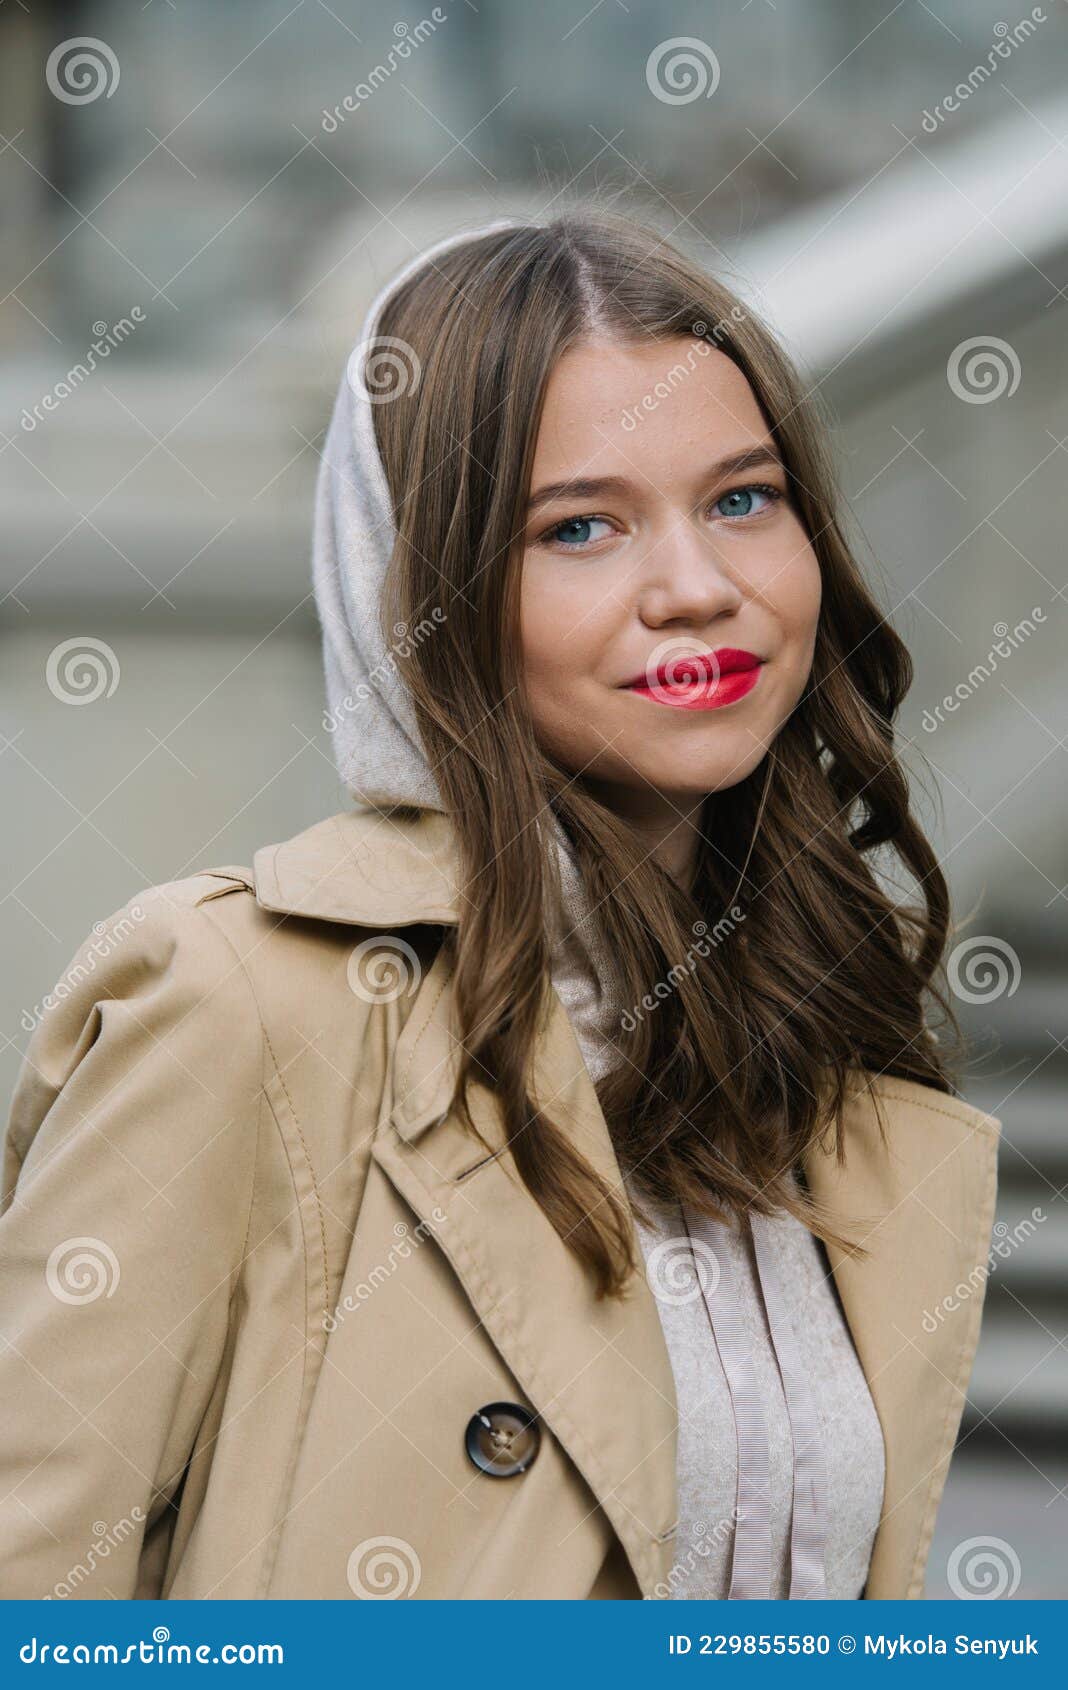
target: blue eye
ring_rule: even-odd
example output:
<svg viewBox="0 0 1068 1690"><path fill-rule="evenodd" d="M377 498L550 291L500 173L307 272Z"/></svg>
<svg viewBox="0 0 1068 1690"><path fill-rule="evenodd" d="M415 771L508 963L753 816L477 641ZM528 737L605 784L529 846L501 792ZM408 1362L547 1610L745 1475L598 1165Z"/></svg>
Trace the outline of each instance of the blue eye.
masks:
<svg viewBox="0 0 1068 1690"><path fill-rule="evenodd" d="M570 549L578 549L603 536L593 533L594 528L598 526L610 531L610 525L603 518L575 517L561 522L549 531L549 538Z"/></svg>
<svg viewBox="0 0 1068 1690"><path fill-rule="evenodd" d="M751 485L732 490L720 498L713 507L716 512L729 519L743 518L760 513L759 509L754 509L754 498L765 498L770 504L761 508L767 508L782 497L778 489L765 485ZM732 508L723 509L724 505Z"/></svg>

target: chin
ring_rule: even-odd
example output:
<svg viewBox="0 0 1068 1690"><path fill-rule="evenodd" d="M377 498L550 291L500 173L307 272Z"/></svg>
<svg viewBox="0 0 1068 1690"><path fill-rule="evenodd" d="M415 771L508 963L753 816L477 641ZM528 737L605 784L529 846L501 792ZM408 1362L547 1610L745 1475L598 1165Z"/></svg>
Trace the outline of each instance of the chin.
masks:
<svg viewBox="0 0 1068 1690"><path fill-rule="evenodd" d="M715 791L724 790L744 780L749 770L742 768L712 771L705 777L695 775L692 765L684 774L662 769L656 774L650 773L648 786L681 806L689 805Z"/></svg>
<svg viewBox="0 0 1068 1690"><path fill-rule="evenodd" d="M760 763L767 751L767 741L751 733L720 737L713 750L709 749L703 756L701 747L692 745L684 751L672 746L670 754L650 757L651 746L645 744L633 759L631 784L643 781L665 793L677 793L692 799L698 795L728 788L745 780Z"/></svg>

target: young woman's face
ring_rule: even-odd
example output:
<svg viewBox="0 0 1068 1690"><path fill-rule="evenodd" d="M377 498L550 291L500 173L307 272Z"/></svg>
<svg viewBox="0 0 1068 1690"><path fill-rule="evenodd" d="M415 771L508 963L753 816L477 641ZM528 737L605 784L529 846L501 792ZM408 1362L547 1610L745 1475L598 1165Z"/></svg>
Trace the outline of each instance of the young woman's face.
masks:
<svg viewBox="0 0 1068 1690"><path fill-rule="evenodd" d="M818 562L786 493L787 481L753 392L734 362L706 342L674 339L638 346L591 340L565 353L550 379L534 464L523 558L521 620L526 686L539 743L570 771L582 774L624 813L639 815L651 800L686 803L740 781L753 770L791 713L804 689L812 661L821 593ZM743 453L753 455L741 469L728 463Z"/></svg>

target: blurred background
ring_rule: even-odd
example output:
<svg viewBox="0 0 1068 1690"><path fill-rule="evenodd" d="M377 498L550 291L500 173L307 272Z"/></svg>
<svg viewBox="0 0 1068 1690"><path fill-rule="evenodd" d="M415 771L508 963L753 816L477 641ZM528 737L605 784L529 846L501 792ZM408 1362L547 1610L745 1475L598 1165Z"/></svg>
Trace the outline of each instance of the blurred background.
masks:
<svg viewBox="0 0 1068 1690"><path fill-rule="evenodd" d="M961 1544L993 1541L994 1595L1068 1596L1068 1046L1065 605L1068 456L1068 8L1059 0L1025 10L1022 0L674 0L449 0L440 7L295 0L152 0L139 5L8 0L0 12L1 484L0 711L4 813L0 1082L6 1100L39 1005L90 928L144 885L230 863L345 806L320 723L323 704L308 562L312 485L334 390L372 291L429 240L500 213L544 213L588 193L630 208L730 280L778 330L821 403L834 439L854 537L879 599L913 651L916 677L901 725L918 801L958 901L951 971L959 1012L976 1041L965 1095L1004 1120L999 1208L983 1338L929 1566L928 1595L958 1593Z"/></svg>

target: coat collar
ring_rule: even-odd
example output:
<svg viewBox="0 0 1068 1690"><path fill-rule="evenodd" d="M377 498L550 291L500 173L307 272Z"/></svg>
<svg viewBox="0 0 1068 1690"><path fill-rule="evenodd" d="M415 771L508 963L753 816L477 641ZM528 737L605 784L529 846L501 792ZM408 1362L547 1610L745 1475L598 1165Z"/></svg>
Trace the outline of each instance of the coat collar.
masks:
<svg viewBox="0 0 1068 1690"><path fill-rule="evenodd" d="M457 1064L449 965L439 951L396 1038L388 1102L373 1147L376 1161L436 1236L511 1372L582 1474L624 1546L643 1595L656 1595L671 1568L676 1517L676 1398L656 1303L643 1275L636 1275L624 1302L597 1303L575 1261L514 1173L492 1094L476 1087L475 1120L492 1148L487 1157L451 1111ZM977 1343L996 1185L997 1118L928 1087L855 1069L842 1120L843 1164L825 1144L813 1146L804 1160L807 1183L844 1232L865 1244L866 1260L827 1250L834 1282L882 1426L887 1453L884 1501L865 1596L912 1599L922 1594L924 1566ZM457 921L460 894L455 837L443 813L342 813L254 856L257 902L275 912L378 928ZM534 1089L591 1163L622 1192L610 1135L563 1005L556 996L553 1015L535 1056ZM974 1289L944 1321L934 1311L961 1284Z"/></svg>
<svg viewBox="0 0 1068 1690"><path fill-rule="evenodd" d="M456 924L460 905L459 861L454 832L445 813L429 810L345 811L318 823L288 841L258 849L253 860L256 897L261 906L271 911L383 929L420 923Z"/></svg>

